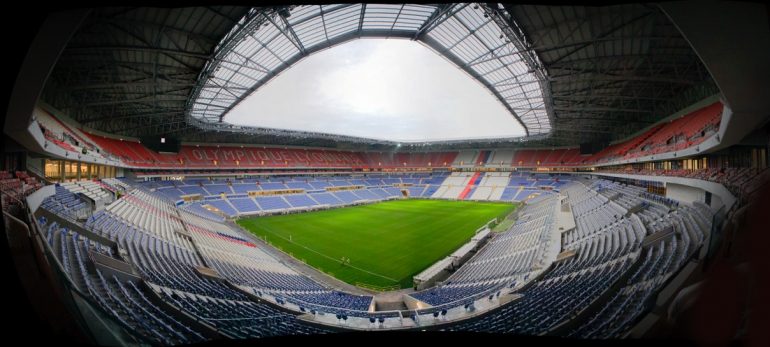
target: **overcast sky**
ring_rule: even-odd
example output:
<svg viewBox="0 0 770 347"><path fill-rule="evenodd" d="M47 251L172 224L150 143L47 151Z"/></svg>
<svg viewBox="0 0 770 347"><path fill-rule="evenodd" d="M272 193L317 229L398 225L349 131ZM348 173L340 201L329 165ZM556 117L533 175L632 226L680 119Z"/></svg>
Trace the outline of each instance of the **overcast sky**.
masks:
<svg viewBox="0 0 770 347"><path fill-rule="evenodd" d="M515 119L487 89L453 64L419 43L400 39L359 39L316 53L295 64L248 97L225 116L225 121L235 124L349 135L397 141L424 141L431 140L522 136L525 132Z"/></svg>

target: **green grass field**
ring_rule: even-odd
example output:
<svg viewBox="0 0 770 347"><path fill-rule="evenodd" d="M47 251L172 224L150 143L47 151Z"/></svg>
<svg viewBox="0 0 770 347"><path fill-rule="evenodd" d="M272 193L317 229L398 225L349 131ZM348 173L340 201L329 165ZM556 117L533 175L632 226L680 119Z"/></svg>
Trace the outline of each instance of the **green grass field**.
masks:
<svg viewBox="0 0 770 347"><path fill-rule="evenodd" d="M238 224L271 244L314 267L343 281L356 285L375 287L412 287L412 277L437 261L448 255L470 239L478 228L493 218L502 217L513 211L517 206L505 203L483 203L466 201L410 200L391 201L368 205L297 214L241 219ZM341 257L350 258L350 264L341 264Z"/></svg>

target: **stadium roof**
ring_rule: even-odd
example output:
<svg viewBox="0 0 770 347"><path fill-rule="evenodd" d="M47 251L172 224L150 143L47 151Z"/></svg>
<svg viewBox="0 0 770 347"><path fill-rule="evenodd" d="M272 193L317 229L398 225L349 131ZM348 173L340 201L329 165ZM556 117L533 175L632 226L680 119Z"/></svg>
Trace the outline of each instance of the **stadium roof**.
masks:
<svg viewBox="0 0 770 347"><path fill-rule="evenodd" d="M47 84L42 99L88 127L126 136L173 135L189 141L222 141L338 147L392 145L396 143L355 137L270 129L245 128L219 122L222 115L244 97L295 62L316 51L359 37L401 37L419 41L440 53L486 86L527 129L528 138L440 143L443 147L486 146L505 146L525 140L538 145L576 145L582 142L619 139L633 134L698 99L718 92L703 64L678 30L657 6L633 4L600 7L487 4L399 5L344 4L258 8L218 6L173 9L157 8L111 8L94 10L65 49Z"/></svg>
<svg viewBox="0 0 770 347"><path fill-rule="evenodd" d="M544 135L551 131L551 124L545 104L545 96L542 89L544 78L536 56L522 50L519 36L507 37L489 14L491 8L467 4L420 5L396 4L344 4L300 6L280 9L252 9L224 39L205 68L190 100L188 111L190 116L208 122L220 122L226 113L252 92L268 82L282 71L310 54L350 40L366 37L398 37L421 41L453 62L488 88L524 127L527 135Z"/></svg>
<svg viewBox="0 0 770 347"><path fill-rule="evenodd" d="M361 38L316 53L302 60L245 98L224 115L223 121L231 124L260 127L341 134L406 143L485 138L495 139L520 137L525 135L523 127L489 90L454 64L429 48L412 40L401 39Z"/></svg>
<svg viewBox="0 0 770 347"><path fill-rule="evenodd" d="M112 133L130 136L169 133L177 131L194 132L194 128L188 126L184 116L184 107L202 69L211 56L212 51L222 38L249 11L248 7L211 6L173 9L161 8L101 8L93 10L65 49L47 82L43 100L56 107L83 125Z"/></svg>

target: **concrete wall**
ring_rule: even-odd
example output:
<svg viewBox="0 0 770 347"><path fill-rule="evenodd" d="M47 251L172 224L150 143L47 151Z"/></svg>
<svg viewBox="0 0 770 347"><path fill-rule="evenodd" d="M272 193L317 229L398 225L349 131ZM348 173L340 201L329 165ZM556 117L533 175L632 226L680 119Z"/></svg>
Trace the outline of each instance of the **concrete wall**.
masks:
<svg viewBox="0 0 770 347"><path fill-rule="evenodd" d="M403 295L403 299L404 303L409 310L415 310L429 308L430 306L425 303L414 298L408 295Z"/></svg>
<svg viewBox="0 0 770 347"><path fill-rule="evenodd" d="M663 183L667 186L672 183L701 189L712 193L712 207L714 207L714 196L719 197L718 202L722 205L716 207L720 207L725 204L729 210L737 199L731 194L729 190L719 183L697 179L681 177L663 176L656 176L629 174L603 173L595 172L590 174L599 177L620 177L639 180L643 180L659 182ZM580 175L582 173L574 173Z"/></svg>
<svg viewBox="0 0 770 347"><path fill-rule="evenodd" d="M47 185L42 187L38 190L27 196L27 203L29 207L30 211L34 212L38 209L42 202L46 197L51 196L55 194L55 185Z"/></svg>
<svg viewBox="0 0 770 347"><path fill-rule="evenodd" d="M770 111L770 69L770 32L766 5L758 2L731 2L709 1L705 2L683 1L662 2L658 5L671 20L690 44L709 72L722 93L733 114L723 120L719 133L722 143L712 149L716 150L733 145L767 121Z"/></svg>
<svg viewBox="0 0 770 347"><path fill-rule="evenodd" d="M61 53L65 48L71 37L77 30L82 22L90 13L91 9L76 9L78 10L57 11L49 13L40 27L34 39L27 50L27 53L19 69L6 112L6 116L4 124L4 133L23 145L28 141L28 134L24 131L29 124L36 103L39 99L46 81Z"/></svg>
<svg viewBox="0 0 770 347"><path fill-rule="evenodd" d="M26 160L26 168L27 170L35 173L41 176L45 176L44 165L44 159L42 158L30 157L32 156L27 155Z"/></svg>
<svg viewBox="0 0 770 347"><path fill-rule="evenodd" d="M712 209L716 209L715 210L725 205L720 196L712 194L710 207L711 205Z"/></svg>
<svg viewBox="0 0 770 347"><path fill-rule="evenodd" d="M666 197L677 200L683 202L691 203L695 201L705 203L705 193L706 193L703 189L674 183L666 183Z"/></svg>

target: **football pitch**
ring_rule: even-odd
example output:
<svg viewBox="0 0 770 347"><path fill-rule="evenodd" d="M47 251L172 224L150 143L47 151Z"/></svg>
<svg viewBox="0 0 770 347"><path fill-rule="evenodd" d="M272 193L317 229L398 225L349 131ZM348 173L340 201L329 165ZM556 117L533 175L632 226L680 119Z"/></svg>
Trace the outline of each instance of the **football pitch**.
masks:
<svg viewBox="0 0 770 347"><path fill-rule="evenodd" d="M276 247L315 268L350 284L382 290L412 287L412 277L437 261L449 255L471 238L477 229L493 218L504 217L518 206L508 203L408 199L306 213L249 218L238 220L239 225Z"/></svg>

